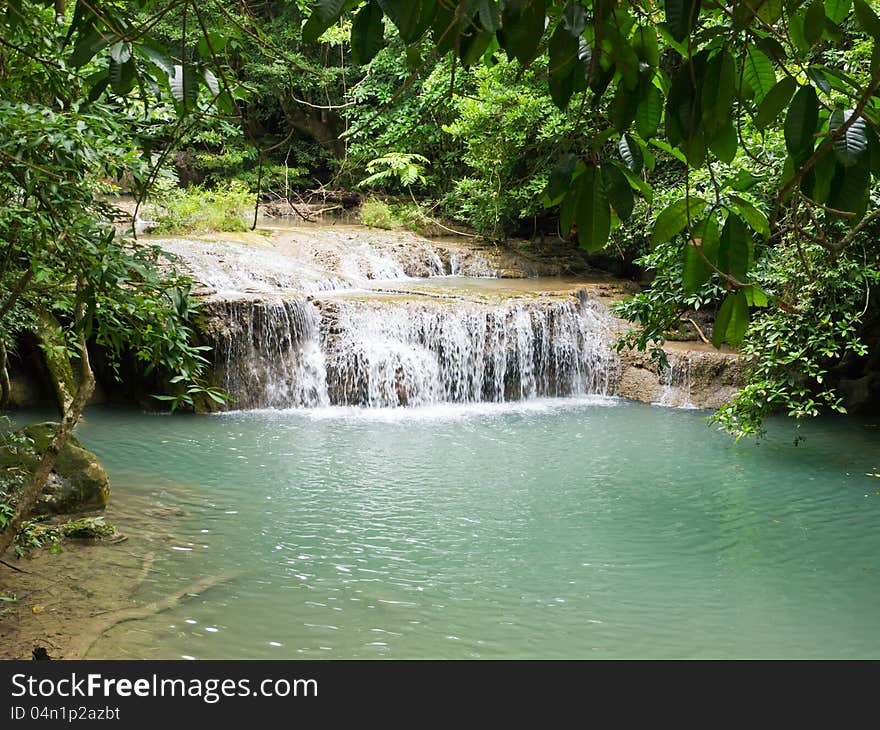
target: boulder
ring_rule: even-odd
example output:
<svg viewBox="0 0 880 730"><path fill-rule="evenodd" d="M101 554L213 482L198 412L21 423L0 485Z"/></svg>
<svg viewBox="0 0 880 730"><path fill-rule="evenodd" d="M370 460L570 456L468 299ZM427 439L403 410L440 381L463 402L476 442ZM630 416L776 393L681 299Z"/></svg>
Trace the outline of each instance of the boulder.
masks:
<svg viewBox="0 0 880 730"><path fill-rule="evenodd" d="M61 452L34 511L34 515L55 514L68 514L103 509L109 500L110 482L106 471L96 455L84 448L75 436L71 435ZM38 422L25 427L17 433L30 439L32 443L25 446L12 445L0 447L0 474L18 484L23 484L29 473L33 470L54 436L58 424L51 422Z"/></svg>

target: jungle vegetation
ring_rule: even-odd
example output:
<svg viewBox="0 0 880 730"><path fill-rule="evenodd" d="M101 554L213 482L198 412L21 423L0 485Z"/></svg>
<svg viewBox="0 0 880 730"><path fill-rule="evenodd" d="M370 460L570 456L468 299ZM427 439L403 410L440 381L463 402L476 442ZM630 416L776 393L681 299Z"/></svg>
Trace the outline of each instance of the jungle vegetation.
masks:
<svg viewBox="0 0 880 730"><path fill-rule="evenodd" d="M843 382L856 383L876 401L880 377L878 308L880 197L880 21L877 4L859 0L635 0L617 3L580 0L171 0L46 0L5 0L0 6L0 394L6 400L6 355L38 320L57 328L60 356L76 364L62 425L0 539L4 550L92 393L91 347L116 368L126 357L163 373L177 387L171 404L186 407L197 397L221 398L201 378L205 354L192 342L190 282L154 247L118 232L102 194L131 190L140 205L152 194L183 216L178 184L204 196L298 201L317 191L356 190L374 195L373 221L442 217L494 242L520 236L579 246L604 263L644 278L645 289L618 307L635 325L619 346L650 349L661 359L660 345L688 312L709 312L713 344L740 347L748 363L746 386L714 419L737 436L761 433L765 415L778 410L797 417L844 409Z"/></svg>

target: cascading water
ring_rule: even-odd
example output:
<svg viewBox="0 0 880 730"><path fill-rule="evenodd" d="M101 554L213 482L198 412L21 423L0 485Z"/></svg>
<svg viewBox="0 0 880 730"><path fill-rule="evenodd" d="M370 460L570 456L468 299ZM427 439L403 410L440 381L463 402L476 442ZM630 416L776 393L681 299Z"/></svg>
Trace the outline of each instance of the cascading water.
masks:
<svg viewBox="0 0 880 730"><path fill-rule="evenodd" d="M213 320L220 323L215 329L215 371L221 384L233 399L233 408L284 408L321 406L329 403L324 355L320 346L320 312L308 299L294 299L225 301L214 307Z"/></svg>
<svg viewBox="0 0 880 730"><path fill-rule="evenodd" d="M691 359L688 354L668 353L668 367L665 372L662 393L658 405L682 407L692 407L691 392Z"/></svg>
<svg viewBox="0 0 880 730"><path fill-rule="evenodd" d="M302 299L253 302L226 302L216 315L229 324L217 330L217 354L222 386L231 394L235 408L264 408L312 407L330 404L376 407L425 405L435 403L497 402L538 397L614 393L619 362L608 344L607 316L601 306L587 299L573 297L507 301L501 304L448 301L404 301L378 297L365 299L326 298L315 303Z"/></svg>

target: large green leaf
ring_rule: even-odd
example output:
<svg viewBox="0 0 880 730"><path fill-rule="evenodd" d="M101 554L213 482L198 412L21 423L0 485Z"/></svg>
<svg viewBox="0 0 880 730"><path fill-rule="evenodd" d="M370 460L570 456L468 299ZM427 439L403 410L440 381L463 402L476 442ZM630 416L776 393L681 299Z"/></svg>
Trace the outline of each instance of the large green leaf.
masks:
<svg viewBox="0 0 880 730"><path fill-rule="evenodd" d="M169 81L172 95L178 103L181 116L184 116L195 108L198 95L198 77L197 70L192 65L188 64L183 66L179 65L175 65L173 74Z"/></svg>
<svg viewBox="0 0 880 730"><path fill-rule="evenodd" d="M711 150L718 158L721 161L728 164L732 162L736 155L738 147L737 133L733 123L732 119L728 118L723 125L713 136L710 141L709 146Z"/></svg>
<svg viewBox="0 0 880 730"><path fill-rule="evenodd" d="M691 32L699 16L701 4L700 0L665 0L664 5L665 9L666 25L673 38L679 42L683 41Z"/></svg>
<svg viewBox="0 0 880 730"><path fill-rule="evenodd" d="M563 199L568 191L579 158L575 154L569 153L562 157L558 163L554 166L550 173L547 187L545 191L545 201L547 206L551 206L559 204Z"/></svg>
<svg viewBox="0 0 880 730"><path fill-rule="evenodd" d="M713 271L709 262L714 264L717 258L719 239L719 232L717 222L714 215L710 215L697 223L692 230L692 234L683 250L682 286L686 294L694 294L708 281Z"/></svg>
<svg viewBox="0 0 880 730"><path fill-rule="evenodd" d="M509 58L515 58L524 66L530 64L537 55L544 29L547 6L546 0L509 0L505 3L502 15L502 27L498 34L499 41Z"/></svg>
<svg viewBox="0 0 880 730"><path fill-rule="evenodd" d="M810 46L815 45L821 38L825 26L826 20L825 8L823 0L812 0L805 14L803 30L805 39Z"/></svg>
<svg viewBox="0 0 880 730"><path fill-rule="evenodd" d="M632 42L632 46L638 58L646 63L650 66L656 68L659 64L660 55L656 29L653 25L645 25L637 28L633 36Z"/></svg>
<svg viewBox="0 0 880 730"><path fill-rule="evenodd" d="M651 235L650 244L652 248L661 243L666 243L688 226L689 222L701 214L707 205L706 201L700 198L692 197L679 199L671 204L658 215Z"/></svg>
<svg viewBox="0 0 880 730"><path fill-rule="evenodd" d="M627 220L632 213L634 205L634 198L632 189L627 179L617 166L606 163L601 166L601 173L606 195L614 211L621 220Z"/></svg>
<svg viewBox="0 0 880 730"><path fill-rule="evenodd" d="M850 166L845 166L839 163L836 165L834 178L832 180L828 203L831 208L856 214L848 219L850 223L854 223L863 217L868 200L870 177L869 163L866 155Z"/></svg>
<svg viewBox="0 0 880 730"><path fill-rule="evenodd" d="M755 101L758 105L776 84L776 78L773 65L769 58L754 45L749 45L743 63L743 77L753 92Z"/></svg>
<svg viewBox="0 0 880 730"><path fill-rule="evenodd" d="M637 107L635 123L636 123L636 129L641 137L646 140L654 136L662 118L663 108L663 96L661 91L652 85L646 91L645 95L640 101Z"/></svg>
<svg viewBox="0 0 880 730"><path fill-rule="evenodd" d="M641 149L637 141L631 135L625 134L620 137L618 147L620 155L627 167L635 173L640 173L644 165L644 157Z"/></svg>
<svg viewBox="0 0 880 730"><path fill-rule="evenodd" d="M849 126L833 143L833 149L839 160L846 166L853 166L863 154L867 153L868 141L866 123L862 117L857 117ZM853 110L834 109L829 120L829 132L833 134L848 121L853 114Z"/></svg>
<svg viewBox="0 0 880 730"><path fill-rule="evenodd" d="M92 25L80 31L72 53L69 59L70 65L74 67L80 67L84 65L96 55L100 51L105 48L116 39L111 33L102 33Z"/></svg>
<svg viewBox="0 0 880 730"><path fill-rule="evenodd" d="M707 130L710 134L730 121L731 115L731 107L734 99L736 88L735 66L734 59L728 51L723 50L714 55L708 62L701 92L702 119Z"/></svg>
<svg viewBox="0 0 880 730"><path fill-rule="evenodd" d="M769 221L766 215L750 202L739 196L735 195L730 195L730 206L751 228L765 239L769 238L770 232Z"/></svg>
<svg viewBox="0 0 880 730"><path fill-rule="evenodd" d="M302 34L302 43L307 44L314 43L327 29L337 21L342 12L346 0L317 0L312 7L312 12L303 27Z"/></svg>
<svg viewBox="0 0 880 730"><path fill-rule="evenodd" d="M784 136L787 150L797 164L803 162L812 151L814 144L814 137L818 122L819 104L814 88L810 86L802 86L795 94L788 110L784 124Z"/></svg>
<svg viewBox="0 0 880 730"><path fill-rule="evenodd" d="M727 217L720 238L718 256L718 267L723 271L741 281L746 279L753 253L753 241L744 222L737 214L730 212Z"/></svg>
<svg viewBox="0 0 880 730"><path fill-rule="evenodd" d="M371 0L362 7L353 20L351 30L351 44L353 56L356 63L363 65L370 62L384 45L384 15L381 7L376 0Z"/></svg>
<svg viewBox="0 0 880 730"><path fill-rule="evenodd" d="M742 290L732 296L732 309L731 314L726 332L726 338L729 344L733 347L739 347L742 343L748 328L749 320L749 310L746 292Z"/></svg>
<svg viewBox="0 0 880 730"><path fill-rule="evenodd" d="M864 31L870 36L876 38L880 37L880 19L871 7L863 0L854 0L854 6L856 18Z"/></svg>
<svg viewBox="0 0 880 730"><path fill-rule="evenodd" d="M408 44L412 43L422 36L434 19L437 12L437 0L378 0L379 4L395 26L404 42Z"/></svg>
<svg viewBox="0 0 880 730"><path fill-rule="evenodd" d="M559 22L551 38L549 45L549 84L552 101L561 109L565 109L575 89L575 74L579 65L579 45L578 38L570 33L563 22Z"/></svg>
<svg viewBox="0 0 880 730"><path fill-rule="evenodd" d="M616 162L611 162L625 177L633 190L639 192L650 206L652 202L653 198L653 188L640 177L624 166Z"/></svg>
<svg viewBox="0 0 880 730"><path fill-rule="evenodd" d="M580 246L590 252L598 251L606 245L610 233L611 221L610 209L601 174L597 168L589 166L582 177L582 188L577 215L578 239Z"/></svg>
<svg viewBox="0 0 880 730"><path fill-rule="evenodd" d="M724 341L731 318L733 307L733 294L728 294L722 303L717 312L713 326L712 343L716 348L720 348Z"/></svg>
<svg viewBox="0 0 880 730"><path fill-rule="evenodd" d="M841 24L847 17L853 4L852 0L825 0L825 13L831 22L836 25Z"/></svg>
<svg viewBox="0 0 880 730"><path fill-rule="evenodd" d="M610 109L610 119L615 130L619 132L624 132L629 128L636 116L638 101L638 96L631 90L627 89L623 81L618 84Z"/></svg>
<svg viewBox="0 0 880 730"><path fill-rule="evenodd" d="M784 76L767 94L759 105L755 117L755 125L760 129L764 129L773 123L788 104L798 85L792 76Z"/></svg>
<svg viewBox="0 0 880 730"><path fill-rule="evenodd" d="M728 294L718 311L713 328L712 343L717 349L726 339L732 347L738 347L742 342L748 327L749 317L748 303L744 291L736 291Z"/></svg>

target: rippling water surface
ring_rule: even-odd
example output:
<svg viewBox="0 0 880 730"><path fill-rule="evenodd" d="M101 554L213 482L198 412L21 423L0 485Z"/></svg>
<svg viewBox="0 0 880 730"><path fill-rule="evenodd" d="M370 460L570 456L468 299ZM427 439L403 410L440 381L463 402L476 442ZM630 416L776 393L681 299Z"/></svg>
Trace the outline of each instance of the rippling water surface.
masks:
<svg viewBox="0 0 880 730"><path fill-rule="evenodd" d="M105 460L117 494L136 489L187 514L158 565L153 592L172 591L203 575L236 572L238 577L149 620L121 625L94 647L93 656L179 658L880 657L880 480L865 473L877 471L879 431L855 420L825 420L802 428L806 441L795 447L793 428L779 421L763 443L736 443L706 426L706 412L672 410L605 398L413 409L242 412L210 417L159 417L127 411L94 410L80 431L81 438Z"/></svg>

